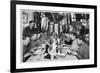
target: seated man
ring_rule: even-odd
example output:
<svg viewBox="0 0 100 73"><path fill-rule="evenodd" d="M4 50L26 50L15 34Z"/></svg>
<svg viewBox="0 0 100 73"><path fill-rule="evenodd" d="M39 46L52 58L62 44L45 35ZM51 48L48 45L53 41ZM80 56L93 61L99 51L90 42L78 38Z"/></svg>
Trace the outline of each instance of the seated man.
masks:
<svg viewBox="0 0 100 73"><path fill-rule="evenodd" d="M78 39L74 41L72 47L71 48L72 52L71 53L77 57L79 59L89 59L89 47L86 43L81 40Z"/></svg>
<svg viewBox="0 0 100 73"><path fill-rule="evenodd" d="M29 55L25 53L28 53L30 48L30 44L33 38L34 40L35 38L34 39L35 35L36 32L37 34L37 30L35 26L35 22L33 21L29 21L29 26L25 27L23 30L23 35L22 33L23 37L23 44L24 42L23 51L23 55L25 55L24 61L26 61L26 57L28 57ZM27 55L28 56L26 56L26 55ZM34 36L33 36L33 35L34 35Z"/></svg>
<svg viewBox="0 0 100 73"><path fill-rule="evenodd" d="M78 54L76 55L78 59L89 59L89 46L84 42L83 41L78 51Z"/></svg>
<svg viewBox="0 0 100 73"><path fill-rule="evenodd" d="M34 21L29 21L29 26L25 27L23 30L23 39L25 37L29 37L31 39L33 35L37 33L38 32L36 27L34 26L36 25Z"/></svg>
<svg viewBox="0 0 100 73"><path fill-rule="evenodd" d="M64 40L65 44L70 45L72 44L73 40L70 38L66 38L65 42Z"/></svg>
<svg viewBox="0 0 100 73"><path fill-rule="evenodd" d="M30 56L29 52L30 46L30 39L31 38L27 37L23 40L23 62L25 62Z"/></svg>

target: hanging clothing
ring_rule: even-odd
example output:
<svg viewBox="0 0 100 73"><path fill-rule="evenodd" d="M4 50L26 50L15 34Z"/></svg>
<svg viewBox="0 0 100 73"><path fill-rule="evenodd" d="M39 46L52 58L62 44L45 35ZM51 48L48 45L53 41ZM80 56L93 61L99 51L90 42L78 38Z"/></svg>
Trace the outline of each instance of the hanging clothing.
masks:
<svg viewBox="0 0 100 73"><path fill-rule="evenodd" d="M48 29L48 19L46 17L42 17L41 22L41 29L46 30Z"/></svg>
<svg viewBox="0 0 100 73"><path fill-rule="evenodd" d="M58 24L55 24L55 28L54 29L56 30L54 30L57 35L58 35Z"/></svg>
<svg viewBox="0 0 100 73"><path fill-rule="evenodd" d="M44 28L45 24L45 17L42 17L41 20L41 29Z"/></svg>
<svg viewBox="0 0 100 73"><path fill-rule="evenodd" d="M50 25L50 33L54 32L53 31L53 25Z"/></svg>
<svg viewBox="0 0 100 73"><path fill-rule="evenodd" d="M45 21L46 23L46 27L45 28L47 32L48 29L48 22L49 22L48 18L44 19L47 21Z"/></svg>

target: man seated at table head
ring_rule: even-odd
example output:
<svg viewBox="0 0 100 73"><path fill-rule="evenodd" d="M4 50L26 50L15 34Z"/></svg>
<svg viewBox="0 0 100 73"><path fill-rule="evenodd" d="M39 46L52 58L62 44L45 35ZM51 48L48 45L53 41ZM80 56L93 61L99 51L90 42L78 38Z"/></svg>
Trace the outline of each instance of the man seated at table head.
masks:
<svg viewBox="0 0 100 73"><path fill-rule="evenodd" d="M30 22L29 20L29 26L25 27L23 30L23 37L27 37L31 38L33 34L36 34L37 32L36 23L35 22L31 20Z"/></svg>

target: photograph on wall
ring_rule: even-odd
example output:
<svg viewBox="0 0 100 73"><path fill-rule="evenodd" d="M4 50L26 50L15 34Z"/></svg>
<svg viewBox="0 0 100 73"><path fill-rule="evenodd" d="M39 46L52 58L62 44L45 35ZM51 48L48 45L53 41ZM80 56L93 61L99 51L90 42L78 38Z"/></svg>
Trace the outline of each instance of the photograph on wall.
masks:
<svg viewBox="0 0 100 73"><path fill-rule="evenodd" d="M96 67L97 65L97 58L96 54L97 50L96 43L96 34L97 36L96 29L97 24L96 21L96 6L81 5L67 4L53 3L31 2L17 1L12 1L11 8L11 54L11 68L12 72L14 71L18 72L27 71L36 71L49 70L68 69L79 68Z"/></svg>
<svg viewBox="0 0 100 73"><path fill-rule="evenodd" d="M22 44L22 48L19 49L22 49L22 61L25 62L43 61L63 60L74 60L89 59L89 25L89 13L72 12L68 12L50 11L42 11L34 10L22 9L20 10L21 14L21 17L22 17L24 16L23 12L27 13L28 17L28 22L25 24L21 23L20 25L23 27L21 27L22 31L22 37L21 41L23 41ZM25 19L21 18L21 22L22 21L25 21Z"/></svg>

